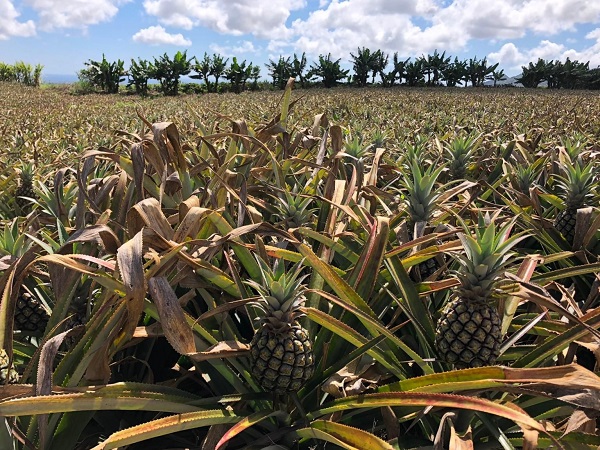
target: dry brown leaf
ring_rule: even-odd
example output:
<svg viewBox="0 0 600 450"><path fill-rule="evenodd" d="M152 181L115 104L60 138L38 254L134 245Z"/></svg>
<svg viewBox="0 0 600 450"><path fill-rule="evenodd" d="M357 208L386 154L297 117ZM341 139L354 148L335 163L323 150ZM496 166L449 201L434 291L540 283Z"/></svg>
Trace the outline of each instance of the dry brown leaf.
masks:
<svg viewBox="0 0 600 450"><path fill-rule="evenodd" d="M581 432L593 434L596 429L596 421L599 416L598 411L595 411L583 409L577 409L573 413L569 419L563 436L568 434L572 432Z"/></svg>
<svg viewBox="0 0 600 450"><path fill-rule="evenodd" d="M322 390L335 398L339 398L361 394L377 386L382 376L378 371L375 361L368 356L364 355L354 360L349 364L327 379L322 386Z"/></svg>
<svg viewBox="0 0 600 450"><path fill-rule="evenodd" d="M185 314L174 291L165 277L153 277L148 281L149 291L156 305L164 334L168 341L177 352L181 354L190 354L196 352L196 349L192 330L186 319Z"/></svg>
<svg viewBox="0 0 600 450"><path fill-rule="evenodd" d="M236 341L222 341L210 347L205 352L199 352L187 355L196 362L219 358L235 358L246 355L249 351L249 345Z"/></svg>

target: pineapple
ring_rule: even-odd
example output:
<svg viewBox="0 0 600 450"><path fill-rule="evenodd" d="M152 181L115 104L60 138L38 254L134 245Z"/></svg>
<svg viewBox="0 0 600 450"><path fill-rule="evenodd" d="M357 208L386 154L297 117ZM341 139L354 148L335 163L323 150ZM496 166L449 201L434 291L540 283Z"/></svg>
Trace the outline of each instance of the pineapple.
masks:
<svg viewBox="0 0 600 450"><path fill-rule="evenodd" d="M50 316L40 301L24 289L22 289L18 297L16 305L14 318L15 330L19 330L29 332L44 332Z"/></svg>
<svg viewBox="0 0 600 450"><path fill-rule="evenodd" d="M306 276L299 276L302 269L300 264L295 265L290 272L285 273L283 260L277 260L272 271L263 260L259 260L261 271L262 284L252 281L247 282L260 294L261 300L255 303L265 314L261 318L261 325L255 334L250 344L250 352L253 375L262 388L280 394L298 391L314 373L314 358L311 339L307 331L297 322L301 315L299 309L305 300L302 282Z"/></svg>
<svg viewBox="0 0 600 450"><path fill-rule="evenodd" d="M6 384L11 384L18 383L19 379L19 375L17 371L10 365L10 358L5 349L1 348L0 351L0 386Z"/></svg>
<svg viewBox="0 0 600 450"><path fill-rule="evenodd" d="M437 201L441 193L441 189L435 189L434 186L444 167L442 166L434 170L431 166L423 171L417 161L413 160L410 166L410 173L403 173L403 184L406 190L406 194L404 201L409 215L409 219L407 223L407 229L410 241L421 236L416 234L415 227L418 223L428 225L437 206ZM432 275L441 267L436 257L423 262L418 265L418 270L422 279L426 279Z"/></svg>
<svg viewBox="0 0 600 450"><path fill-rule="evenodd" d="M30 201L26 198L35 198L35 193L33 187L34 170L32 164L28 163L23 165L20 174L20 183L15 192L16 202L21 211L27 211L30 207Z"/></svg>
<svg viewBox="0 0 600 450"><path fill-rule="evenodd" d="M593 171L593 163L591 162L584 166L578 161L573 164L566 164L565 169L565 177L557 176L558 193L563 199L566 207L558 213L554 221L554 226L565 238L568 243L572 245L574 240L575 232L577 210L585 207L589 205L594 197L594 187L598 182Z"/></svg>
<svg viewBox="0 0 600 450"><path fill-rule="evenodd" d="M505 268L513 260L514 254L509 250L525 237L521 234L509 237L510 230L514 223L513 219L497 232L493 220L486 226L482 217L474 237L464 234L459 235L465 250L465 255L453 255L461 266L457 274L460 284L453 298L443 310L437 325L435 341L438 352L442 359L458 368L479 367L494 364L499 354L501 339L501 322L496 303L501 294L500 285Z"/></svg>

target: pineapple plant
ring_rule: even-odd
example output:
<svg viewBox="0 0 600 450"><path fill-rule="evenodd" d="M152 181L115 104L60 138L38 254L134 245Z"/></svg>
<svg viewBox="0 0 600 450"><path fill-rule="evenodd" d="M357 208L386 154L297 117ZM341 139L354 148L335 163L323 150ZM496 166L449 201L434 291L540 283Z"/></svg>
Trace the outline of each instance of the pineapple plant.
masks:
<svg viewBox="0 0 600 450"><path fill-rule="evenodd" d="M458 136L444 146L448 164L450 179L457 180L468 178L470 174L472 162L479 145L479 136L475 137L471 136L461 137Z"/></svg>
<svg viewBox="0 0 600 450"><path fill-rule="evenodd" d="M250 353L252 373L259 385L266 390L281 394L298 391L312 376L314 369L313 345L307 330L302 327L298 321L302 315L299 309L305 300L303 281L306 275L300 276L302 267L299 262L286 274L283 260L277 260L272 271L264 261L259 259L262 282L247 281L259 294L260 300L253 304L263 313L259 320L261 324L250 343Z"/></svg>
<svg viewBox="0 0 600 450"><path fill-rule="evenodd" d="M460 232L459 237L465 250L464 254L453 254L460 266L456 274L460 283L449 303L445 307L437 324L435 342L439 355L442 359L458 368L480 367L494 364L499 355L501 340L501 320L497 308L497 302L502 294L501 285L507 265L514 260L514 252L509 251L526 236L519 234L509 237L510 230L514 224L513 219L496 231L495 221L481 217L474 237Z"/></svg>
<svg viewBox="0 0 600 450"><path fill-rule="evenodd" d="M583 208L592 204L591 200L595 197L594 189L598 181L594 171L593 162L583 165L578 161L573 164L569 163L565 164L565 176L557 176L558 195L562 198L565 207L556 216L554 222L554 226L559 233L564 236L565 240L572 245L574 240L576 222L577 210Z"/></svg>
<svg viewBox="0 0 600 450"><path fill-rule="evenodd" d="M418 223L429 224L437 206L437 201L441 194L442 190L434 186L439 176L445 167L441 166L434 170L432 165L423 171L417 160L413 160L411 164L409 173L403 172L403 185L406 190L404 201L409 217L407 224L407 229L409 241L422 236L416 235L415 227ZM439 262L436 258L432 258L419 264L418 269L421 279L425 279L433 275L441 266Z"/></svg>
<svg viewBox="0 0 600 450"><path fill-rule="evenodd" d="M27 211L30 206L30 202L27 198L35 198L35 192L33 187L34 173L34 167L30 162L21 167L19 185L15 192L15 201L21 211Z"/></svg>
<svg viewBox="0 0 600 450"><path fill-rule="evenodd" d="M11 366L10 362L10 358L6 350L2 348L0 351L0 386L6 384L13 384L19 382L19 375L17 371Z"/></svg>

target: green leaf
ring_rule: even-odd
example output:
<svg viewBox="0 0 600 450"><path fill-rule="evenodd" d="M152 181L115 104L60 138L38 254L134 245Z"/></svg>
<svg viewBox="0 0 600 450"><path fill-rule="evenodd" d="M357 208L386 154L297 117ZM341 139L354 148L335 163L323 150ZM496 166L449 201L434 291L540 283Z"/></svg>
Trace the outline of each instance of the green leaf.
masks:
<svg viewBox="0 0 600 450"><path fill-rule="evenodd" d="M310 427L304 428L297 430L297 434L301 437L307 439L315 438L327 441L348 450L361 450L365 449L374 450L394 450L392 446L378 437L363 430L338 423L325 420L316 420L310 424Z"/></svg>

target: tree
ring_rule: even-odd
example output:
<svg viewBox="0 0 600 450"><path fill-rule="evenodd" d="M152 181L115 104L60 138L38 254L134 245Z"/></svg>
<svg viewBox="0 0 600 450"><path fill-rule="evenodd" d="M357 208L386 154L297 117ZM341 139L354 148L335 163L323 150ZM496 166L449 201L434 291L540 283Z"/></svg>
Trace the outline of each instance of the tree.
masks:
<svg viewBox="0 0 600 450"><path fill-rule="evenodd" d="M383 84L385 75L384 71L388 64L389 59L389 55L378 49L377 51L373 53L372 61L371 65L372 75L372 83L375 84L375 77L379 74Z"/></svg>
<svg viewBox="0 0 600 450"><path fill-rule="evenodd" d="M206 87L206 91L209 92L211 91L210 87L210 83L208 78L211 73L211 64L212 64L210 56L205 52L202 60L198 60L197 58L194 58L194 63L192 66L192 70L196 71L198 74L191 75L190 78L203 80Z"/></svg>
<svg viewBox="0 0 600 450"><path fill-rule="evenodd" d="M494 83L493 86L495 87L497 86L497 82L500 81L504 80L507 78L505 74L503 69L499 70L495 70L491 75L491 79L492 79Z"/></svg>
<svg viewBox="0 0 600 450"><path fill-rule="evenodd" d="M260 77L260 70L261 70L259 65L252 65L251 63L250 77L249 77L252 81L251 90L258 90L258 80Z"/></svg>
<svg viewBox="0 0 600 450"><path fill-rule="evenodd" d="M482 86L487 77L495 71L499 64L499 62L491 66L488 66L486 57L479 61L476 57L469 59L467 64L465 81L470 81L473 87Z"/></svg>
<svg viewBox="0 0 600 450"><path fill-rule="evenodd" d="M527 88L535 88L544 80L545 74L547 70L546 65L547 65L546 61L539 57L535 65L530 61L528 66L522 66L522 73L520 77L516 77L516 81L520 83Z"/></svg>
<svg viewBox="0 0 600 450"><path fill-rule="evenodd" d="M237 58L233 56L232 62L229 68L225 71L225 77L230 81L232 92L239 93L245 90L247 80L252 76L253 70L253 66L251 62L248 66L245 60L238 64Z"/></svg>
<svg viewBox="0 0 600 450"><path fill-rule="evenodd" d="M406 64L408 63L409 59L403 61L399 60L398 52L395 52L393 56L392 61L393 67L391 71L386 74L381 75L383 86L393 86L397 80L401 83L403 78L405 78L406 70Z"/></svg>
<svg viewBox="0 0 600 450"><path fill-rule="evenodd" d="M285 58L282 56L280 56L277 62L269 59L269 63L265 64L273 80L273 85L282 90L286 88L285 87L289 78L294 76L294 68L292 62L290 61L290 57Z"/></svg>
<svg viewBox="0 0 600 450"><path fill-rule="evenodd" d="M409 62L405 64L405 74L406 82L408 86L418 86L424 82L424 77L423 60L420 58Z"/></svg>
<svg viewBox="0 0 600 450"><path fill-rule="evenodd" d="M102 57L102 61L95 61L91 59L84 63L87 68L80 71L79 76L80 80L89 82L95 87L99 88L106 93L118 93L120 82L124 81L126 73L124 69L124 63L121 59L114 62L109 62L103 53Z"/></svg>
<svg viewBox="0 0 600 450"><path fill-rule="evenodd" d="M354 75L353 80L356 84L360 87L366 86L369 74L372 69L374 60L374 56L369 49L364 47L362 48L359 47L357 50L357 54L350 53L351 58L352 58Z"/></svg>
<svg viewBox="0 0 600 450"><path fill-rule="evenodd" d="M438 84L440 80L441 74L445 68L450 62L450 57L446 57L444 52L440 55L436 49L433 54L434 55L421 56L422 63L424 75L428 76L426 84L429 86L436 85Z"/></svg>
<svg viewBox="0 0 600 450"><path fill-rule="evenodd" d="M300 82L302 88L305 88L305 81L304 72L306 68L307 60L305 53L303 52L299 59L294 52L292 66L293 64L293 76L299 78Z"/></svg>
<svg viewBox="0 0 600 450"><path fill-rule="evenodd" d="M227 69L228 58L225 58L219 54L214 54L212 58L210 69L210 73L215 79L215 92L219 91L219 78L224 75Z"/></svg>
<svg viewBox="0 0 600 450"><path fill-rule="evenodd" d="M158 59L155 58L152 69L151 77L158 80L160 84L160 90L166 95L177 95L179 91L179 83L180 77L189 74L191 70L191 62L192 58L188 59L187 56L187 51L177 51L172 60L166 53Z"/></svg>
<svg viewBox="0 0 600 450"><path fill-rule="evenodd" d="M127 73L129 79L127 87L134 86L136 93L143 96L147 95L148 91L148 81L150 78L153 71L152 65L149 61L138 58L137 63L132 57L130 67Z"/></svg>
<svg viewBox="0 0 600 450"><path fill-rule="evenodd" d="M308 75L309 78L315 76L320 77L324 86L328 88L336 86L339 82L347 77L349 70L342 70L340 64L341 58L334 61L331 58L331 52L327 56L319 55L319 59L318 63L313 63L310 68Z"/></svg>
<svg viewBox="0 0 600 450"><path fill-rule="evenodd" d="M459 60L458 57L455 57L454 61L445 66L441 73L441 79L445 82L447 87L453 87L457 86L457 84L466 79L468 74L467 69L467 62Z"/></svg>

